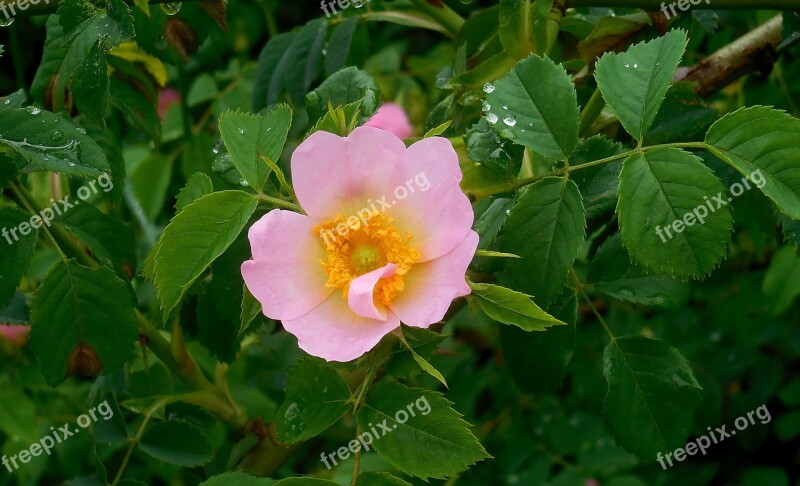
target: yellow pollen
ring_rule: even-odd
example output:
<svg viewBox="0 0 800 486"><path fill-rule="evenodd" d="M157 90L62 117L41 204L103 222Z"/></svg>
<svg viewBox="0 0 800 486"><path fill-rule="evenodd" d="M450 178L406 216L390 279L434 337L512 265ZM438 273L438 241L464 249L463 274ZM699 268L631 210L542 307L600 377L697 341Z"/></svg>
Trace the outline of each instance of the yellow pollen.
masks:
<svg viewBox="0 0 800 486"><path fill-rule="evenodd" d="M402 234L393 224L394 220L382 213L373 213L369 219L364 221L339 215L334 219L316 226L313 230L314 234L320 238L325 249L327 258L319 261L328 277L326 284L329 288L343 289L343 298L347 299L350 283L356 278L391 263L396 264L398 268L393 276L380 279L376 285L373 296L376 306L387 306L404 288L403 277L420 257L420 253L411 244L411 233Z"/></svg>

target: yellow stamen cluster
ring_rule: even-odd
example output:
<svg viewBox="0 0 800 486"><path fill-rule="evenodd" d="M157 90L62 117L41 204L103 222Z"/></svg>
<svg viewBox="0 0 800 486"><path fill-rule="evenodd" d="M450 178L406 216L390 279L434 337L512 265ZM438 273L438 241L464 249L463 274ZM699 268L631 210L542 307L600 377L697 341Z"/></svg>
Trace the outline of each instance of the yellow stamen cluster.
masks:
<svg viewBox="0 0 800 486"><path fill-rule="evenodd" d="M347 299L350 283L356 278L391 263L397 264L398 268L393 276L380 279L375 288L373 296L376 306L387 306L404 287L403 277L420 257L420 253L410 244L412 237L410 233L403 234L393 226L393 219L381 213L373 212L368 220L362 220L341 216L317 226L313 230L314 234L320 238L325 248L327 259L320 261L328 277L326 284L329 288L343 289L343 297Z"/></svg>

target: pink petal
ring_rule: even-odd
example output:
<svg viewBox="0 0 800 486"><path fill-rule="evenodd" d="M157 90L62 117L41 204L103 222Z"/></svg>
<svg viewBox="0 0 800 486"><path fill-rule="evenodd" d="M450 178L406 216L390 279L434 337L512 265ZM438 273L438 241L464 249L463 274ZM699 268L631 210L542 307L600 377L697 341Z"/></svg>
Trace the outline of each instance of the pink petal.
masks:
<svg viewBox="0 0 800 486"><path fill-rule="evenodd" d="M20 347L24 346L27 342L29 333L31 328L25 325L6 325L0 324L0 337L5 339L15 346Z"/></svg>
<svg viewBox="0 0 800 486"><path fill-rule="evenodd" d="M327 276L319 261L328 259L318 238L312 234L314 223L310 218L293 212L281 210L272 210L253 225L248 232L254 259L243 263L241 269L244 280L251 293L262 305L264 314L273 319L295 319L311 311L333 293L334 289L326 287Z"/></svg>
<svg viewBox="0 0 800 486"><path fill-rule="evenodd" d="M410 138L413 134L413 128L410 123L407 114L399 105L392 103L384 103L364 126L375 127L392 133L401 139Z"/></svg>
<svg viewBox="0 0 800 486"><path fill-rule="evenodd" d="M433 137L417 142L407 149L401 167L393 176L393 184L390 202L392 206L386 213L396 219L398 226L412 234L412 245L421 252L421 262L429 261L451 252L466 236L473 224L474 214L470 201L460 188L459 183L462 177L457 155L448 139L438 137Z"/></svg>
<svg viewBox="0 0 800 486"><path fill-rule="evenodd" d="M387 320L386 311L375 306L373 297L375 286L381 278L393 276L398 267L396 264L389 263L383 267L362 275L353 280L350 284L348 295L348 302L351 310L359 316L383 321Z"/></svg>
<svg viewBox="0 0 800 486"><path fill-rule="evenodd" d="M320 357L328 361L346 362L356 359L375 347L382 337L398 327L400 323L398 317L389 312L385 321L381 321L362 317L354 314L340 292L336 292L309 313L295 320L283 321L284 328L298 338L300 348L312 355Z"/></svg>
<svg viewBox="0 0 800 486"><path fill-rule="evenodd" d="M416 265L403 277L405 288L389 306L391 311L399 317L403 323L410 326L424 328L442 320L454 299L469 294L470 290L465 279L465 274L477 248L479 237L474 231L469 231L466 237L452 252L442 257L426 263Z"/></svg>
<svg viewBox="0 0 800 486"><path fill-rule="evenodd" d="M389 179L402 159L405 149L403 142L391 133L372 127L358 127L346 139L323 131L315 132L294 151L291 164L294 188L301 206L309 217L319 222L330 220L339 215L357 216L359 210L368 208L370 199L379 199L391 186Z"/></svg>

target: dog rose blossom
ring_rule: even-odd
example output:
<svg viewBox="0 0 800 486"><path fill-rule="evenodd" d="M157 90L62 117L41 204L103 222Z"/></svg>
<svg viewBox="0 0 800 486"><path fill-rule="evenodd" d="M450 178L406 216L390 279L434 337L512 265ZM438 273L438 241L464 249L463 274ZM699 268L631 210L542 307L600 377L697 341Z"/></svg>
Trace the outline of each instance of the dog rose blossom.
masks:
<svg viewBox="0 0 800 486"><path fill-rule="evenodd" d="M371 127L360 127L344 138L325 132L316 132L295 150L291 163L295 193L306 215L284 210L272 210L254 224L249 231L253 259L242 264L242 274L249 290L262 305L265 316L282 321L284 328L298 338L300 347L308 353L332 361L352 361L373 348L383 337L401 325L425 328L441 320L454 299L470 293L464 274L478 246L478 235L471 229L474 214L470 203L458 185L462 176L454 149L447 139L438 137L424 139L407 148L393 133Z"/></svg>
<svg viewBox="0 0 800 486"><path fill-rule="evenodd" d="M413 134L413 128L405 111L399 105L392 103L384 103L376 112L365 125L385 130L393 134L402 139L410 138Z"/></svg>

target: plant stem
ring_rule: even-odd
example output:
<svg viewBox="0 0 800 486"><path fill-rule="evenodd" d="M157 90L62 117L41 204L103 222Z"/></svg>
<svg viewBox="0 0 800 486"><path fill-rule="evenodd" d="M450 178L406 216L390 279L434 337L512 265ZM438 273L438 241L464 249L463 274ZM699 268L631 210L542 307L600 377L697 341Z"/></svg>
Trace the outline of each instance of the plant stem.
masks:
<svg viewBox="0 0 800 486"><path fill-rule="evenodd" d="M596 88L594 92L583 109L580 114L580 127L579 131L582 137L587 134L589 128L592 124L600 115L605 105L605 101L599 88Z"/></svg>
<svg viewBox="0 0 800 486"><path fill-rule="evenodd" d="M608 325L584 290L585 285L581 283L573 268L570 268L570 274L572 277L576 287L576 291L580 294L589 306L598 320L603 326L611 341L615 341L616 337L613 333Z"/></svg>
<svg viewBox="0 0 800 486"><path fill-rule="evenodd" d="M76 258L79 263L93 269L99 268L99 264L91 257L90 257L77 241L62 227L58 225L43 225L41 227L50 240L56 250L65 262L68 256ZM35 215L41 214L43 207L38 203L30 192L22 185L16 182L12 186L12 197L17 203Z"/></svg>
<svg viewBox="0 0 800 486"><path fill-rule="evenodd" d="M465 21L462 17L439 0L411 0L411 3L421 12L429 16L445 28L451 37L455 38L461 30ZM439 4L434 6L434 3Z"/></svg>
<svg viewBox="0 0 800 486"><path fill-rule="evenodd" d="M298 205L294 203L270 196L263 194L259 194L257 197L261 202L283 208L302 213L302 208Z"/></svg>

